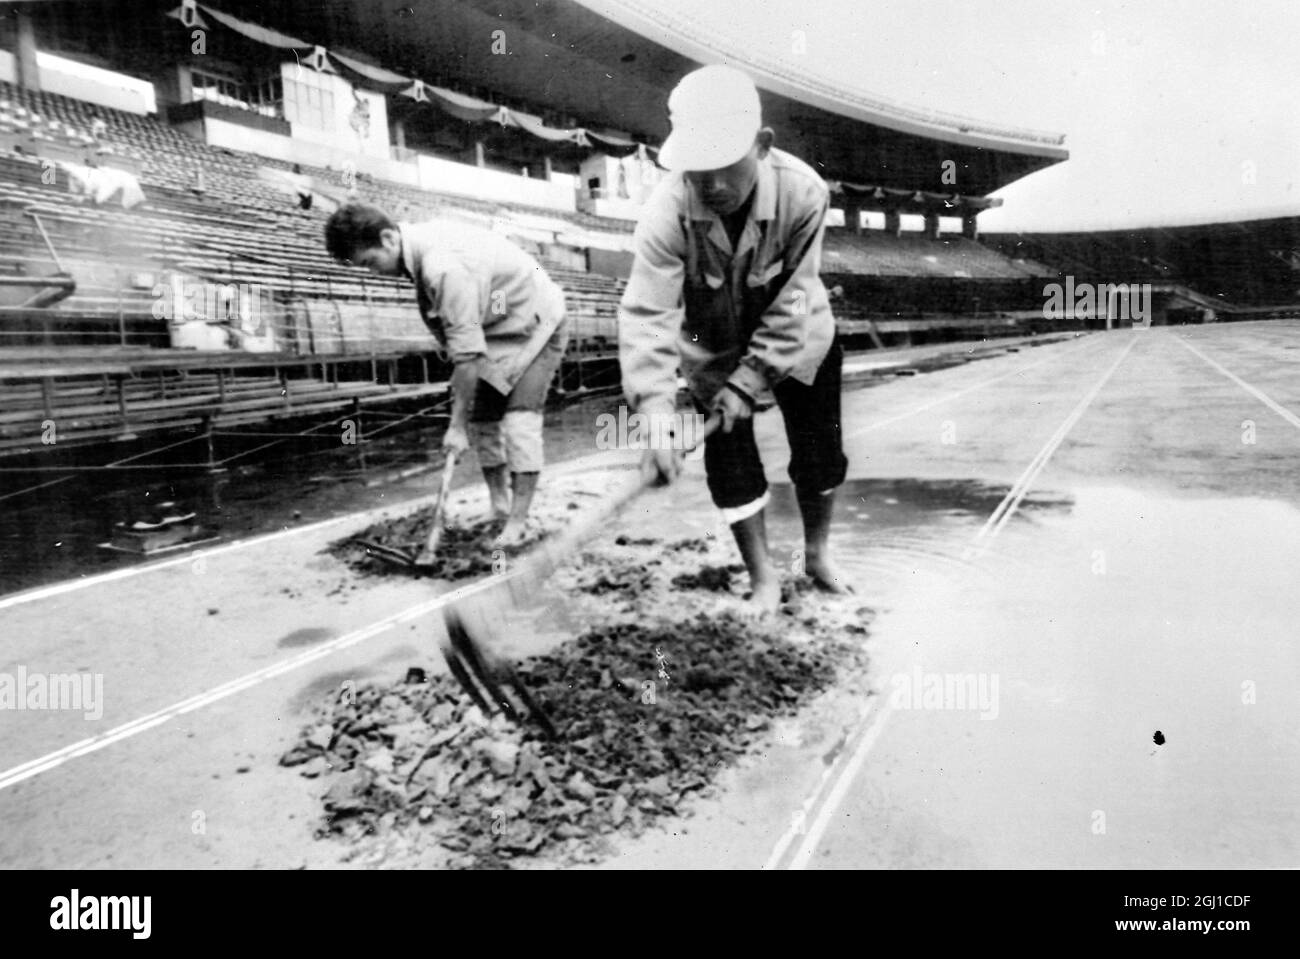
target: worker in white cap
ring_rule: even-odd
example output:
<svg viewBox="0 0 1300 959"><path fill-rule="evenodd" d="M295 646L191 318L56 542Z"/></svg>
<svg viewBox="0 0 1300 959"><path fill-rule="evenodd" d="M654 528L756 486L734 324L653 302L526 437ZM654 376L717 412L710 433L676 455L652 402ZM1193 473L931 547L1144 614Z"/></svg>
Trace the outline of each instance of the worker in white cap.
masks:
<svg viewBox="0 0 1300 959"><path fill-rule="evenodd" d="M619 312L620 356L625 396L635 412L669 419L675 408L679 367L698 411L719 413L723 427L706 442L704 457L709 491L731 529L751 577L752 599L760 611L775 611L781 602L781 584L769 558L765 524L768 488L754 436L752 414L775 403L782 413L791 452L789 475L796 491L805 533L804 555L796 570L831 592L853 591L831 561L828 546L834 494L847 472L840 427L840 375L842 351L819 270L829 191L823 179L806 163L774 147L774 131L762 125L759 95L749 76L728 66L707 66L685 76L667 101L672 128L658 159L670 172L648 200L635 234L635 259ZM675 480L682 455L665 442L647 452L644 466L662 483Z"/></svg>

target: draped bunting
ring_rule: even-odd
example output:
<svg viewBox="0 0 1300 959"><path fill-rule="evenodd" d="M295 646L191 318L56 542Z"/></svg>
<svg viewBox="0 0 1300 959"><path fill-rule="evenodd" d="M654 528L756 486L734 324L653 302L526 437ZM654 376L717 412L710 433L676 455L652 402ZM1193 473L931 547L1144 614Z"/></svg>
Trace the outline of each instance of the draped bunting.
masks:
<svg viewBox="0 0 1300 959"><path fill-rule="evenodd" d="M582 127L558 128L547 126L539 117L445 88L434 86L326 49L272 29L244 21L195 0L181 0L181 6L166 14L188 27L208 27L202 15L206 14L219 24L253 41L279 49L293 50L301 63L320 71L338 73L335 62L353 77L359 77L382 92L400 94L421 103L432 103L450 115L467 122L495 122L504 127L515 127L548 142L566 142L587 148L597 148L616 157L623 157L635 152L644 159L657 149L617 135L595 132Z"/></svg>
<svg viewBox="0 0 1300 959"><path fill-rule="evenodd" d="M203 13L212 17L215 21L255 42L282 49L312 50L315 45L284 34L274 30L243 21L204 4L195 4Z"/></svg>
<svg viewBox="0 0 1300 959"><path fill-rule="evenodd" d="M482 122L492 120L500 122L505 108L477 98L415 80L411 88L402 93L420 102L429 102L434 103L451 115L468 122Z"/></svg>
<svg viewBox="0 0 1300 959"><path fill-rule="evenodd" d="M591 146L584 130L580 128L568 129L551 128L544 126L540 119L517 111L506 111L508 115L508 122L524 130L532 135L551 142L571 142L583 146Z"/></svg>
<svg viewBox="0 0 1300 959"><path fill-rule="evenodd" d="M648 152L658 153L657 149L629 139L609 134L598 133L588 128L585 132L587 137L592 144L601 148L603 152L618 158L622 158L635 153L643 160L649 160Z"/></svg>
<svg viewBox="0 0 1300 959"><path fill-rule="evenodd" d="M328 55L348 72L360 76L385 93L398 93L410 86L411 82L409 78L383 68L374 66L333 51Z"/></svg>

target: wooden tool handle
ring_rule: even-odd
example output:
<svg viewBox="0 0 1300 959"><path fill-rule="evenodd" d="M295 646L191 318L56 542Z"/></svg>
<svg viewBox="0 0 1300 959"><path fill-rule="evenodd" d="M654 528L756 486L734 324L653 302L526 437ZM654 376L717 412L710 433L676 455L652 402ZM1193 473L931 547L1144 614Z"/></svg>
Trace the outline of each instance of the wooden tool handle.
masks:
<svg viewBox="0 0 1300 959"><path fill-rule="evenodd" d="M439 493L434 515L434 525L441 529L447 501L457 461L457 454L453 450L447 453L442 475Z"/></svg>
<svg viewBox="0 0 1300 959"><path fill-rule="evenodd" d="M439 492L432 519L432 524L424 548L417 561L427 564L432 563L443 531L445 510L458 455L453 451L448 451L443 470Z"/></svg>
<svg viewBox="0 0 1300 959"><path fill-rule="evenodd" d="M544 540L518 561L509 565L513 567L506 574L506 584L515 603L525 598L584 542L648 490L656 487L656 478L639 471L635 479L607 498L601 506L580 522L569 527L553 537ZM705 423L694 443L682 450L683 455L693 452L721 426L721 415L713 414Z"/></svg>

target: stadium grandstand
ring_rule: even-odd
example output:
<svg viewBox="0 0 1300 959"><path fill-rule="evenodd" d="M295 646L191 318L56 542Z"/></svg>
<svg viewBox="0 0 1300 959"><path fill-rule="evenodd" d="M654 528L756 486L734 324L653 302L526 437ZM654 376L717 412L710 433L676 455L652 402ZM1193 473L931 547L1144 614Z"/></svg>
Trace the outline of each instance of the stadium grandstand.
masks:
<svg viewBox="0 0 1300 959"><path fill-rule="evenodd" d="M1077 281L1131 285L1150 284L1153 295L1153 324L1184 323L1300 317L1300 216L1260 220L1109 231L985 235L984 242L1014 262L1052 265L1050 272L1074 276Z"/></svg>
<svg viewBox="0 0 1300 959"><path fill-rule="evenodd" d="M60 446L140 439L181 431L213 441L270 420L319 425L371 409L406 409L414 419L439 415L447 371L404 286L330 261L320 240L325 217L348 197L370 200L407 219L438 213L491 227L537 255L565 289L576 330L557 387L568 394L616 386L616 306L631 263L631 239L640 204L661 175L653 157L667 130L665 99L675 80L701 62L738 62L755 77L778 142L822 171L834 198L823 264L843 336L853 349L1041 329L1042 279L1057 274L1057 247L984 242L976 218L1001 202L990 193L1068 156L1061 135L991 126L950 114L901 106L743 51L699 25L635 0L440 0L379 15L363 0L324 3L68 0L10 6L0 28L0 378L8 403L0 419L0 454L40 454L42 425L58 417Z"/></svg>

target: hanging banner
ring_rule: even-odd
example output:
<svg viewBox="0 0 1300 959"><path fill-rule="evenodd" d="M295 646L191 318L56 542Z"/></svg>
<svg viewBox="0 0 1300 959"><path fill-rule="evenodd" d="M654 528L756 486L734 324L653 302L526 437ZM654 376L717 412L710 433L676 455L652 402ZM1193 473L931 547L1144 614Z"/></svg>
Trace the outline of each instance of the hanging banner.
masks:
<svg viewBox="0 0 1300 959"><path fill-rule="evenodd" d="M550 128L538 117L448 89L432 85L324 48L278 31L245 21L194 0L182 0L181 6L165 14L188 27L208 27L202 15L250 40L273 48L293 51L301 64L320 72L339 73L335 60L356 86L361 80L381 93L402 95L422 103L433 103L450 115L467 122L494 122L503 127L515 127L548 142L567 142L586 148L599 148L617 158L635 152L644 157L647 149L645 145L619 135L596 133L585 128ZM358 125L367 119L358 114Z"/></svg>
<svg viewBox="0 0 1300 959"><path fill-rule="evenodd" d="M282 49L308 50L319 49L314 45L271 29L265 28L239 19L205 5L196 4L202 12L212 17L215 21L228 28L255 42Z"/></svg>
<svg viewBox="0 0 1300 959"><path fill-rule="evenodd" d="M366 80L368 85L384 93L403 93L412 86L412 79L391 71L346 56L332 50L329 55L337 64L344 68L345 74L351 74Z"/></svg>

